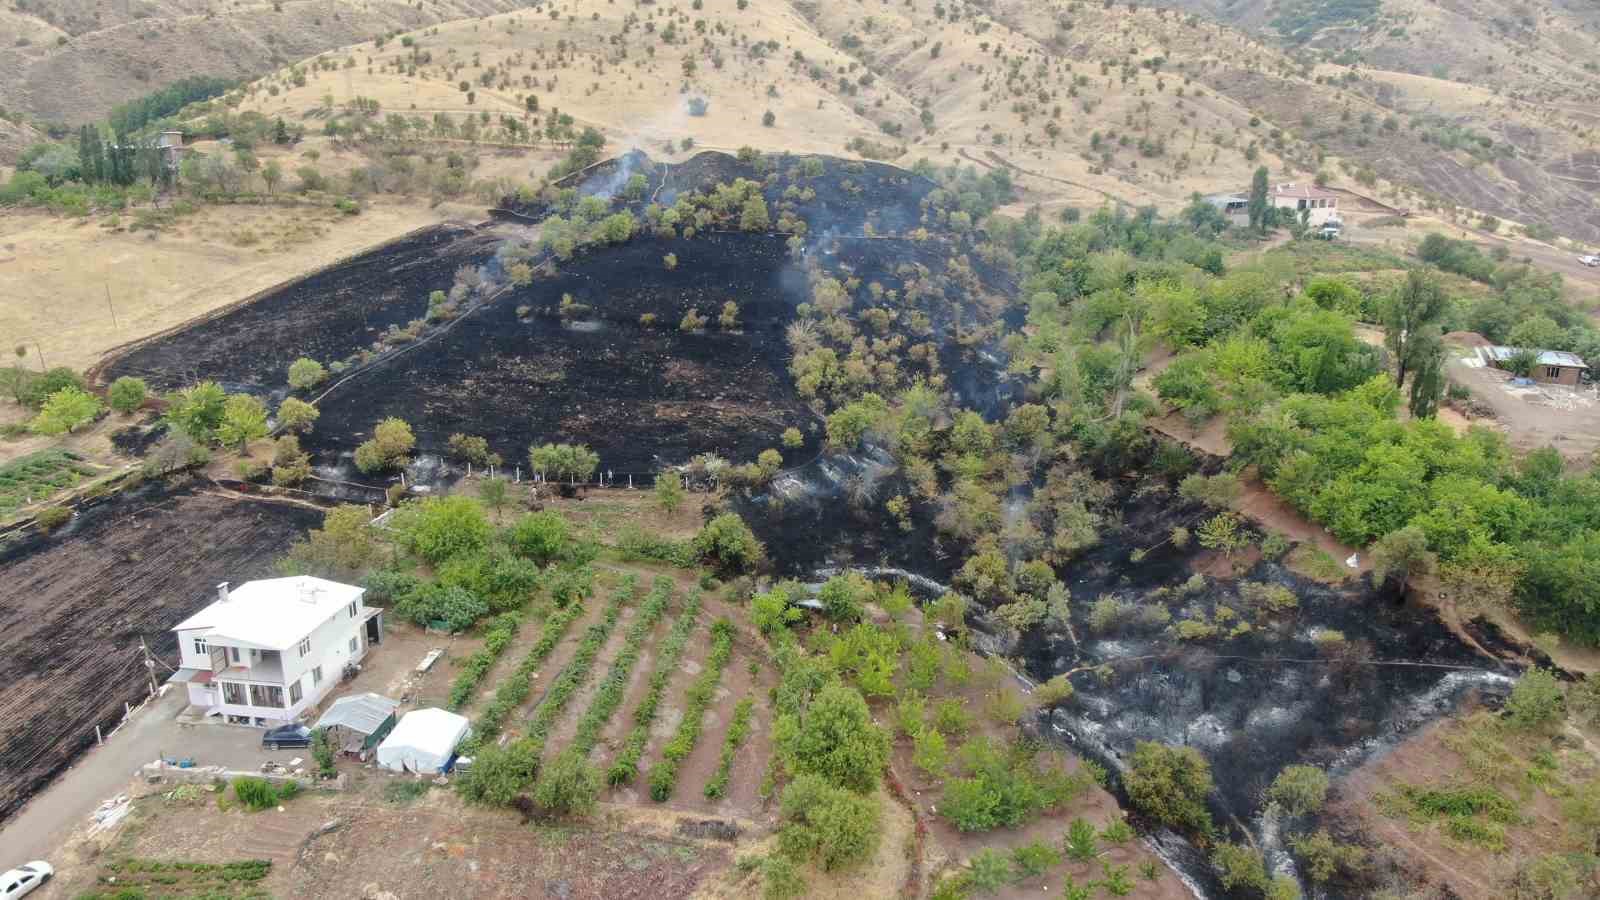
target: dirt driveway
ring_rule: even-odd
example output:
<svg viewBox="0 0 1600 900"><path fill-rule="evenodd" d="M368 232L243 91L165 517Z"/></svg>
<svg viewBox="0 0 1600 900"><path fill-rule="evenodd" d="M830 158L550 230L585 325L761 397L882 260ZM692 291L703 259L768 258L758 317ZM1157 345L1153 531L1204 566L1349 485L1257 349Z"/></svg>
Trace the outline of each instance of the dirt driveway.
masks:
<svg viewBox="0 0 1600 900"><path fill-rule="evenodd" d="M1593 463L1593 455L1600 446L1600 390L1594 385L1574 389L1556 385L1517 386L1511 383L1511 376L1504 371L1468 364L1466 351L1452 354L1448 377L1472 390L1473 396L1493 409L1497 422L1514 448L1524 452L1547 446L1554 446L1568 462L1585 468Z"/></svg>

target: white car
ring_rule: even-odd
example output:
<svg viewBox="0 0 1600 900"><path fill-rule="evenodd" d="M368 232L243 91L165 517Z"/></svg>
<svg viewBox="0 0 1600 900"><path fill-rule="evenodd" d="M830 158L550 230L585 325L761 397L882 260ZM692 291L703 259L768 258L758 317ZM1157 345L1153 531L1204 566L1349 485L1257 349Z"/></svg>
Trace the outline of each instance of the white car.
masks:
<svg viewBox="0 0 1600 900"><path fill-rule="evenodd" d="M1583 264L1590 267L1600 267L1600 255L1591 255L1587 256L1582 256L1578 258L1578 261Z"/></svg>
<svg viewBox="0 0 1600 900"><path fill-rule="evenodd" d="M14 900L30 893L50 878L54 873L53 867L48 863L43 861L33 861L6 872L0 876L0 900Z"/></svg>

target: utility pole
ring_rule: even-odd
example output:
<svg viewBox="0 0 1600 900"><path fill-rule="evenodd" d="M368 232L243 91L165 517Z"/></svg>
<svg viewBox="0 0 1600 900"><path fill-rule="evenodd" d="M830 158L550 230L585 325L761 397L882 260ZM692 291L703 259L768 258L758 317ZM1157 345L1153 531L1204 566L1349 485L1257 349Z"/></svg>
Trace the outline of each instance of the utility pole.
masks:
<svg viewBox="0 0 1600 900"><path fill-rule="evenodd" d="M120 330L120 326L117 319L112 300L111 292L109 290L109 284L106 282L105 287L108 306L113 322L114 328Z"/></svg>
<svg viewBox="0 0 1600 900"><path fill-rule="evenodd" d="M151 696L155 695L157 691L155 675L155 670L156 662L149 649L145 639L141 634L140 643L144 665L146 669L149 682Z"/></svg>
<svg viewBox="0 0 1600 900"><path fill-rule="evenodd" d="M36 340L35 344L35 348L39 358L41 366L41 372L48 371L47 365L43 356L41 347Z"/></svg>

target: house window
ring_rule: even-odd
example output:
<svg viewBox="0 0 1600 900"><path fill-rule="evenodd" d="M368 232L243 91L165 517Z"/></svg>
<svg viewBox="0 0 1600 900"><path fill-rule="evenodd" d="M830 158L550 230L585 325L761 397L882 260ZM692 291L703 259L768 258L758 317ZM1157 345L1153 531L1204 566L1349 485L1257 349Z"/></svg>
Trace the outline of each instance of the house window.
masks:
<svg viewBox="0 0 1600 900"><path fill-rule="evenodd" d="M1559 379L1563 373L1561 367L1549 366L1546 369L1546 377L1554 379Z"/></svg>
<svg viewBox="0 0 1600 900"><path fill-rule="evenodd" d="M303 697L301 682L298 680L290 685L289 692L290 704L298 703Z"/></svg>
<svg viewBox="0 0 1600 900"><path fill-rule="evenodd" d="M240 653L238 647L229 647L228 649L232 663L237 664L240 662Z"/></svg>
<svg viewBox="0 0 1600 900"><path fill-rule="evenodd" d="M229 704L243 705L247 704L245 685L232 682L222 682L223 694L223 702Z"/></svg>
<svg viewBox="0 0 1600 900"><path fill-rule="evenodd" d="M353 619L357 616L358 602L360 601L352 601L347 608L349 617Z"/></svg>
<svg viewBox="0 0 1600 900"><path fill-rule="evenodd" d="M275 685L263 685L249 684L250 705L260 707L285 708L283 688Z"/></svg>
<svg viewBox="0 0 1600 900"><path fill-rule="evenodd" d="M299 650L299 656L302 658L310 653L311 649L311 642L309 636L300 642L298 650Z"/></svg>
<svg viewBox="0 0 1600 900"><path fill-rule="evenodd" d="M321 666L317 666L312 669L313 686L319 685L323 678Z"/></svg>
<svg viewBox="0 0 1600 900"><path fill-rule="evenodd" d="M194 650L196 655L205 656L208 652L208 647L204 637L196 637L194 640Z"/></svg>
<svg viewBox="0 0 1600 900"><path fill-rule="evenodd" d="M349 643L349 649L352 654L356 653L358 648L358 637L351 637Z"/></svg>

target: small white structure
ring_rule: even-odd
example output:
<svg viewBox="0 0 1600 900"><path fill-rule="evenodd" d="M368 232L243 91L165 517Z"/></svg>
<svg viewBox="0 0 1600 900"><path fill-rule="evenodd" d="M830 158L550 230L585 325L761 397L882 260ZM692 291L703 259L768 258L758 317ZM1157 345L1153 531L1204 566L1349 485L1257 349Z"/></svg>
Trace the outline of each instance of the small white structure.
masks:
<svg viewBox="0 0 1600 900"><path fill-rule="evenodd" d="M181 667L168 681L186 684L190 704L232 723L265 726L296 720L306 710L314 706L338 683L345 666L360 661L382 638L382 610L363 606L364 589L307 575L248 582L231 590L226 582L217 586L217 600L171 629L178 635Z"/></svg>
<svg viewBox="0 0 1600 900"><path fill-rule="evenodd" d="M393 771L423 774L436 774L444 771L454 757L456 748L469 731L469 722L465 717L437 708L426 708L412 711L404 716L379 746L376 754L378 764Z"/></svg>

